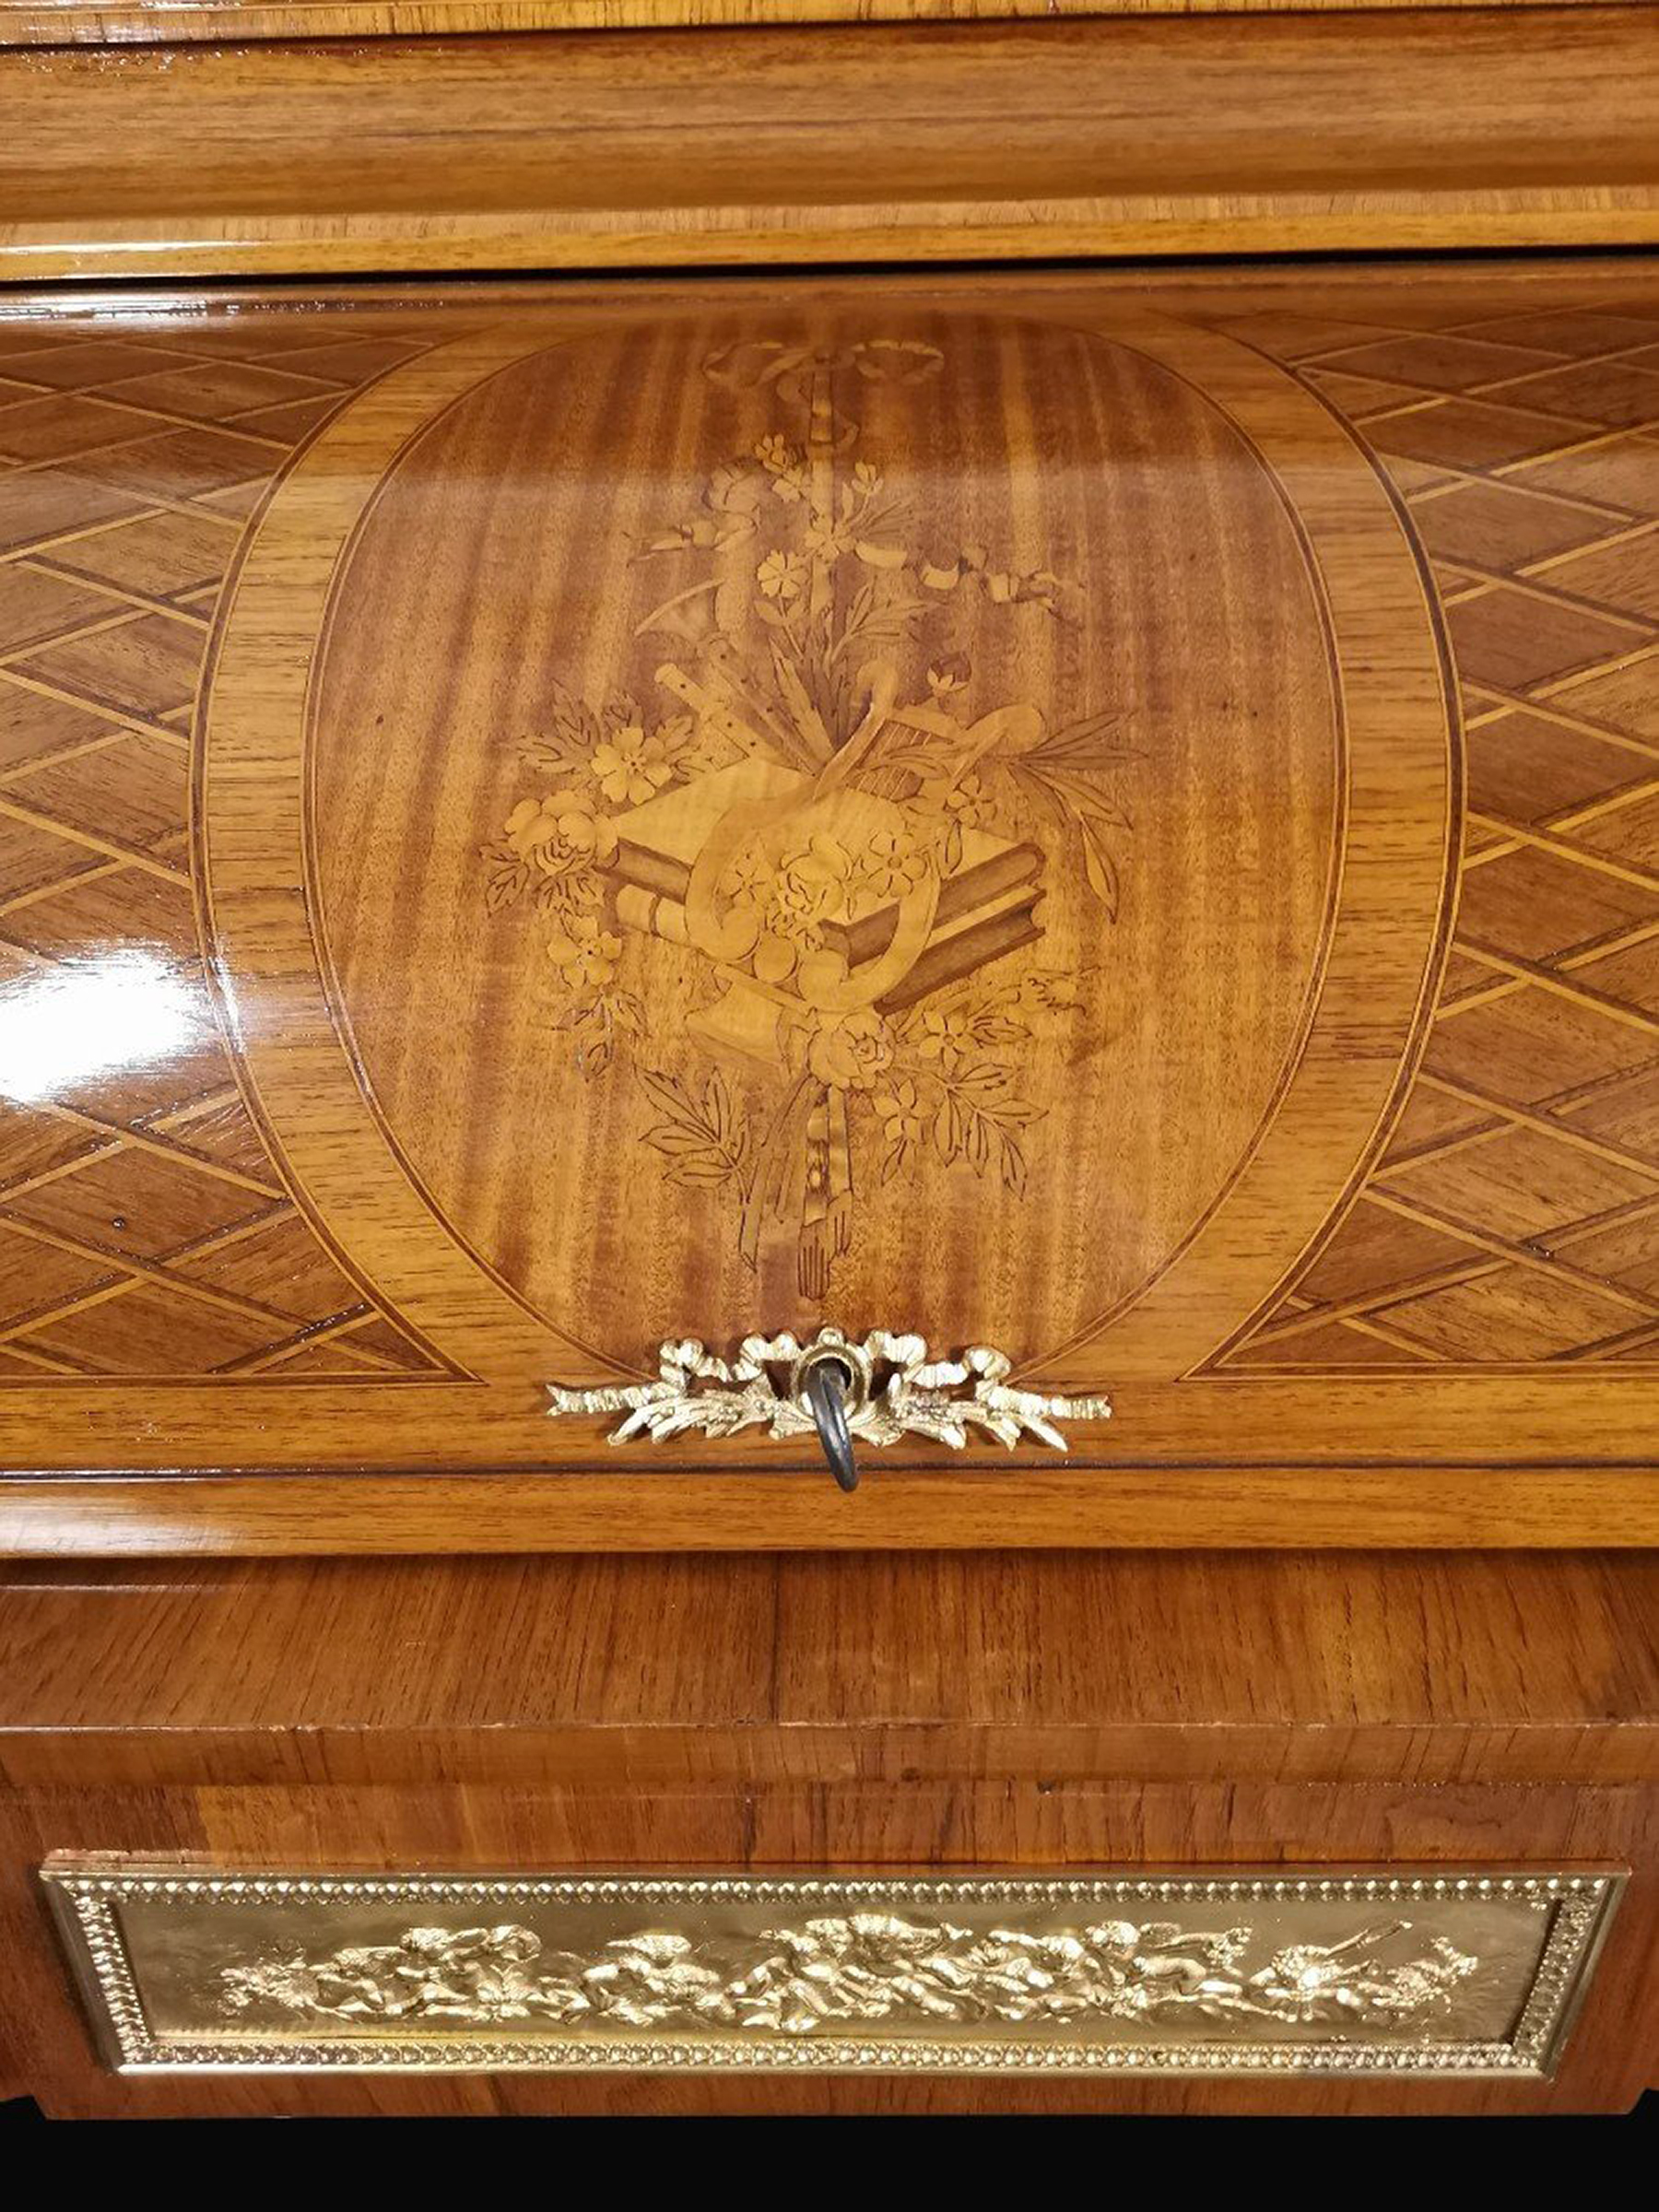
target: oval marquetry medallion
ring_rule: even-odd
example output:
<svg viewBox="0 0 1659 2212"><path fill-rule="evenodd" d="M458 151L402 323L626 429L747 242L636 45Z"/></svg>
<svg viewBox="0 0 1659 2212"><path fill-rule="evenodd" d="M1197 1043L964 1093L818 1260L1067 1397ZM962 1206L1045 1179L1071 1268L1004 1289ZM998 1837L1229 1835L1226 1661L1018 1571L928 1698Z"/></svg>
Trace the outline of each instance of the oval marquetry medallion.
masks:
<svg viewBox="0 0 1659 2212"><path fill-rule="evenodd" d="M240 1041L273 1141L352 1266L461 1369L500 1376L639 1368L660 1337L844 1323L920 1328L943 1347L987 1340L1064 1382L1179 1375L1217 1350L1273 1290L1339 1206L1387 1120L1437 958L1453 795L1441 653L1414 560L1383 489L1337 421L1271 363L1222 337L1146 318L1102 324L906 310L875 297L855 312L592 318L561 344L521 327L457 340L364 393L304 453L257 526L222 630L207 721L203 829L213 928L251 1007Z"/></svg>

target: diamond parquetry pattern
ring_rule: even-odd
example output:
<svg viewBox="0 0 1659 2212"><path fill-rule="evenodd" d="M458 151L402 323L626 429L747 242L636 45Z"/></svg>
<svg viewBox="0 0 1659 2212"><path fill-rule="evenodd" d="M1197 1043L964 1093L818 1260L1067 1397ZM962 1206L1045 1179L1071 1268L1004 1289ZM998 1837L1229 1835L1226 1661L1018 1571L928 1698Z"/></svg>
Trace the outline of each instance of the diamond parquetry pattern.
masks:
<svg viewBox="0 0 1659 2212"><path fill-rule="evenodd" d="M1420 1070L1391 1142L1349 1214L1286 1300L1225 1364L1254 1371L1644 1359L1659 1352L1659 302L1648 292L1520 306L1514 293L1441 309L1400 287L1371 295L1387 306L1353 324L1258 314L1232 325L1328 396L1370 442L1402 493L1435 571L1455 664L1466 738L1467 814L1453 949Z"/></svg>
<svg viewBox="0 0 1659 2212"><path fill-rule="evenodd" d="M368 1379L427 1369L430 1362L338 1269L288 1196L240 1100L205 990L192 896L187 821L191 724L213 606L244 517L297 440L368 380L420 347L368 327L258 314L151 326L0 323L0 976L22 1044L0 1085L0 1377L306 1373ZM159 1051L121 1050L123 1015L141 1016ZM52 1047L37 1067L27 1057L31 1006Z"/></svg>

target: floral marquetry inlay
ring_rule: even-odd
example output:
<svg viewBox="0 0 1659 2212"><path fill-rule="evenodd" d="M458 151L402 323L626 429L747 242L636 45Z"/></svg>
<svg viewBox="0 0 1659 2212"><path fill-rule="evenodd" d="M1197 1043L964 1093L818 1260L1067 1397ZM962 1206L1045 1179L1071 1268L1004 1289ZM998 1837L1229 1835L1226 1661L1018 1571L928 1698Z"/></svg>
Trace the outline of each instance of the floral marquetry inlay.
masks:
<svg viewBox="0 0 1659 2212"><path fill-rule="evenodd" d="M1250 1534L1375 1536L1355 1491L1310 1493L1300 1469L1359 1465L1395 1506L1428 1495L1475 1541L1556 1525L1624 1540L1641 1510L1658 1331L1659 1082L1655 296L1652 275L1562 267L1149 284L1121 273L607 284L374 305L288 301L6 316L0 359L0 1418L8 1465L75 1477L235 1470L253 1515L265 1471L372 1467L534 1477L533 1531L588 1538L598 1497L631 1536L680 1540L605 1422L546 1420L547 1377L573 1394L655 1390L659 1347L900 1324L947 1356L998 1347L1011 1392L1116 1402L1037 1477L1022 1434L998 1511L1103 1542L1147 1535L1139 1467L1209 1535L1219 1463L1283 1487ZM769 1436L776 1406L720 1444L701 1433L755 1382L694 1377L676 1469L796 1467L812 1441ZM909 1540L959 1539L981 1474L923 1439L939 1489L880 1504ZM699 1532L747 1541L756 1500L720 1497ZM17 1481L12 1510L63 1526L63 1492ZM768 1540L818 1535L786 1497ZM1553 1470L1594 1465L1606 1479L1560 1492Z"/></svg>
<svg viewBox="0 0 1659 2212"><path fill-rule="evenodd" d="M1444 719L1418 579L1386 496L1330 499L1353 450L1317 403L1247 349L1168 323L1118 329L868 299L607 316L560 334L531 320L462 338L309 460L241 594L219 686L226 775L238 775L239 727L276 717L252 606L269 588L278 626L300 621L276 539L329 518L304 695L298 662L277 742L303 745L300 866L333 1030L349 1048L348 1081L297 1143L345 1248L394 1275L439 1343L468 1371L601 1387L648 1372L653 1346L900 1315L939 1346L997 1345L1035 1386L1090 1394L1133 1370L1091 1339L1150 1294L1169 1312L1137 1364L1170 1377L1208 1353L1300 1251L1331 1184L1275 1159L1335 1128L1324 1046L1296 1080L1314 1025L1341 1052L1331 1172L1368 1139L1415 1006L1443 877ZM1335 625L1361 626L1399 600L1403 651L1359 663L1339 700ZM1386 912L1417 915L1353 989L1386 865ZM1401 746L1425 761L1419 815L1400 842ZM257 872L279 899L296 856L273 847ZM1387 589L1351 558L1374 536ZM1271 627L1241 618L1253 596L1278 610Z"/></svg>
<svg viewBox="0 0 1659 2212"><path fill-rule="evenodd" d="M794 1245L800 1294L819 1300L852 1234L861 1154L885 1184L924 1151L1023 1194L1031 1132L1047 1110L1021 1086L1018 1059L1040 1028L1073 1023L1080 1004L1077 973L1006 956L1043 939L1041 906L1050 860L1076 871L1109 919L1118 908L1120 854L1129 830L1116 714L1068 716L1065 701L1019 697L976 673L973 644L996 627L1017 642L1024 625L1076 621L1077 584L975 543L940 548L933 521L888 476L852 411L864 386L938 379L948 357L922 340L871 339L818 347L758 341L724 347L701 363L707 380L750 398L756 436L707 477L695 507L653 529L634 555L664 594L633 626L662 653L652 702L557 689L550 723L520 748L535 783L484 850L489 906L530 900L542 917L553 1026L591 1077L626 1059L641 1092L641 1134L671 1183L729 1193L742 1254L753 1267L769 1239ZM670 1036L641 985L653 949L665 943L684 975ZM729 1078L734 1067L760 1082L754 1112ZM690 1065L668 1066L665 1049L690 1043ZM1046 852L1030 834L1046 821L1059 835Z"/></svg>

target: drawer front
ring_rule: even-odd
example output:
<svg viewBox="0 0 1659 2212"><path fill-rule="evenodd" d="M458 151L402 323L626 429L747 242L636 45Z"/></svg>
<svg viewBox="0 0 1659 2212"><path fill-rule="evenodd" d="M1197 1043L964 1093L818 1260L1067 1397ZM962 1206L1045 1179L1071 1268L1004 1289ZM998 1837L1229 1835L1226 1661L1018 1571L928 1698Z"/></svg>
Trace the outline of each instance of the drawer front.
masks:
<svg viewBox="0 0 1659 2212"><path fill-rule="evenodd" d="M1621 1885L1610 1875L1480 1874L888 1878L400 1876L204 1872L110 1858L52 1861L43 1875L110 2064L120 2070L746 2071L1351 2076L1548 2076L1556 2064Z"/></svg>
<svg viewBox="0 0 1659 2212"><path fill-rule="evenodd" d="M348 299L7 314L0 326L0 988L6 1150L0 1170L0 1465L60 1479L3 1487L8 1541L93 1543L358 1544L1638 1540L1652 1534L1659 1078L1658 609L1659 286L1646 270L1182 278L480 289L379 310ZM830 1353L865 1488L839 1501L825 1477L802 1352Z"/></svg>

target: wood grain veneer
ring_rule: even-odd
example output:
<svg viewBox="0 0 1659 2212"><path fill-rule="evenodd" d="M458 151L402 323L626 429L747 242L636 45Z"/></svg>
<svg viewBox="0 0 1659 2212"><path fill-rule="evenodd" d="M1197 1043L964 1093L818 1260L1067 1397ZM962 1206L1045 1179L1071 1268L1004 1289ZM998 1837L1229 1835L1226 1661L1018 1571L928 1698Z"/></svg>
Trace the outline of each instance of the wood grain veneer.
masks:
<svg viewBox="0 0 1659 2212"><path fill-rule="evenodd" d="M511 1789L547 1781L653 1791L718 1782L902 1783L994 1773L1010 1761L1055 1779L1135 1773L1143 1779L1510 1786L1550 1771L1589 1787L1650 1783L1659 1766L1659 1562L1615 1554L1017 1555L619 1558L7 1566L0 1577L0 1783L26 1787L473 1783Z"/></svg>
<svg viewBox="0 0 1659 2212"><path fill-rule="evenodd" d="M0 1065L0 1550L61 1556L0 1569L0 2086L62 2115L1623 2110L1652 2079L1659 2035L1659 1677L1653 1466L1659 1316L1659 291L1641 263L1117 272L1100 347L1098 277L777 278L776 263L1652 243L1659 233L1659 23L1643 5L1205 0L0 0L0 282L78 281L0 297L0 1017L23 1015L88 973L143 984L158 1028L70 1079ZM653 695L662 649L624 668L633 530L747 451L824 523L857 442L921 491L931 574L1015 613L937 658L935 710L971 680L1147 712L1153 778L1096 840L1093 918L1051 840L1040 924L1024 857L989 851L968 952L1033 973L1040 928L1116 1046L1157 1006L1134 1078L1157 1145L1107 1142L1112 1093L1021 1043L1019 1074L1059 1145L989 1202L947 1174L952 1133L895 1084L878 1126L932 1239L871 1232L827 1263L865 1301L968 1302L1042 1339L1044 1385L1113 1386L1117 1419L1063 1461L900 1447L846 1499L793 1447L683 1443L631 1464L543 1421L539 1384L637 1366L640 1335L744 1314L736 1226L706 1203L692 1238L660 1181L682 1137L512 1077L544 1065L536 976L618 968L623 937L525 904L540 848L472 734L556 726L524 666ZM1630 1889L1558 2078L1499 2082L113 2078L100 2072L34 1878L60 1850L184 1854L217 1869L1630 1868ZM801 458L704 376L735 345L808 336L817 363L758 380L806 406ZM762 281L421 287L401 276L727 263L768 268ZM822 1255L792 1218L749 1240L770 1324L823 1305ZM1090 601L1134 616L1059 649L1033 616L1088 547L1112 552ZM904 395L929 348L969 365L968 398ZM630 907L690 891L636 838ZM205 296L193 281L243 271L312 279L286 293ZM653 971L640 1018L671 1042L688 1004ZM602 771L644 806L645 735ZM843 1100L868 1071L841 1053L818 1078ZM174 290L99 297L86 279L138 275ZM882 1167L855 1096L860 1197ZM1031 1244L1006 1194L1028 1178L1041 1198ZM810 593L773 551L774 612ZM1182 911L1179 959L1143 924Z"/></svg>
<svg viewBox="0 0 1659 2212"><path fill-rule="evenodd" d="M266 271L383 271L1078 254L1634 243L1655 237L1655 21L1648 9L1618 7L1072 18L1066 21L819 28L339 41L0 53L0 100L12 124L0 155L0 272L15 278ZM188 159L158 159L159 147L189 144Z"/></svg>
<svg viewBox="0 0 1659 2212"><path fill-rule="evenodd" d="M771 344L745 284L477 290L374 308L349 295L77 323L72 309L0 321L5 722L3 934L16 1034L82 975L135 978L171 1025L112 1060L15 1079L0 1187L0 1390L7 1541L23 1549L569 1547L680 1544L1641 1543L1652 1539L1656 859L1652 845L1656 302L1644 272L1610 266L1335 277L1024 279L989 321L971 281L846 280L767 301L904 373L859 376L858 437L924 512L934 606L969 627L979 712L1012 695L1127 719L1077 789L1125 812L1102 825L1092 883L1067 818L982 811L994 899L948 957L1008 989L1077 977L1077 1009L974 1044L968 1057L1001 1120L975 1161L928 1053L928 995L862 1020L872 1065L809 1064L846 1113L852 1232L832 1251L783 1186L750 1232L741 1167L684 1117L714 1091L794 1160L776 1051L681 1003L687 957L653 918L682 816L726 769L671 766L654 703L629 769L571 700L665 699L701 647L640 623L707 558L671 533L651 581L629 548L738 453L801 400L720 383L733 342ZM833 1513L798 1444L688 1439L612 1453L599 1420L548 1424L540 1385L636 1371L661 1335L818 1324L836 1300L953 1341L1006 1341L1049 1386L1115 1392L1112 1428L1076 1433L1071 1460L902 1442ZM536 895L541 787L587 790L618 848L551 905ZM1055 546L1124 542L1142 558L1070 618ZM594 978L634 996L601 1065L560 1043ZM727 645L753 652L771 600L737 554ZM1024 438L1055 457L1011 500L1006 448ZM1226 655L1167 680L1223 615ZM1118 460L1090 473L1079 394ZM524 427L570 419L554 468ZM1264 593L1292 635L1253 621Z"/></svg>
<svg viewBox="0 0 1659 2212"><path fill-rule="evenodd" d="M1622 2108L1645 2080L1654 2000L1655 1718L1652 1564L1610 1559L1187 1558L679 1559L11 1570L0 1588L0 2076L64 2114L732 2111L1560 2111ZM219 1866L900 1868L1531 1864L1630 1865L1638 1869L1562 2071L1553 2083L1124 2083L283 2079L115 2080L96 2072L30 1872L49 1850L195 1853Z"/></svg>
<svg viewBox="0 0 1659 2212"><path fill-rule="evenodd" d="M0 0L0 44L107 44L251 38L406 35L453 31L668 29L880 23L897 25L1135 16L1379 11L1392 8L1645 5L1645 0Z"/></svg>

